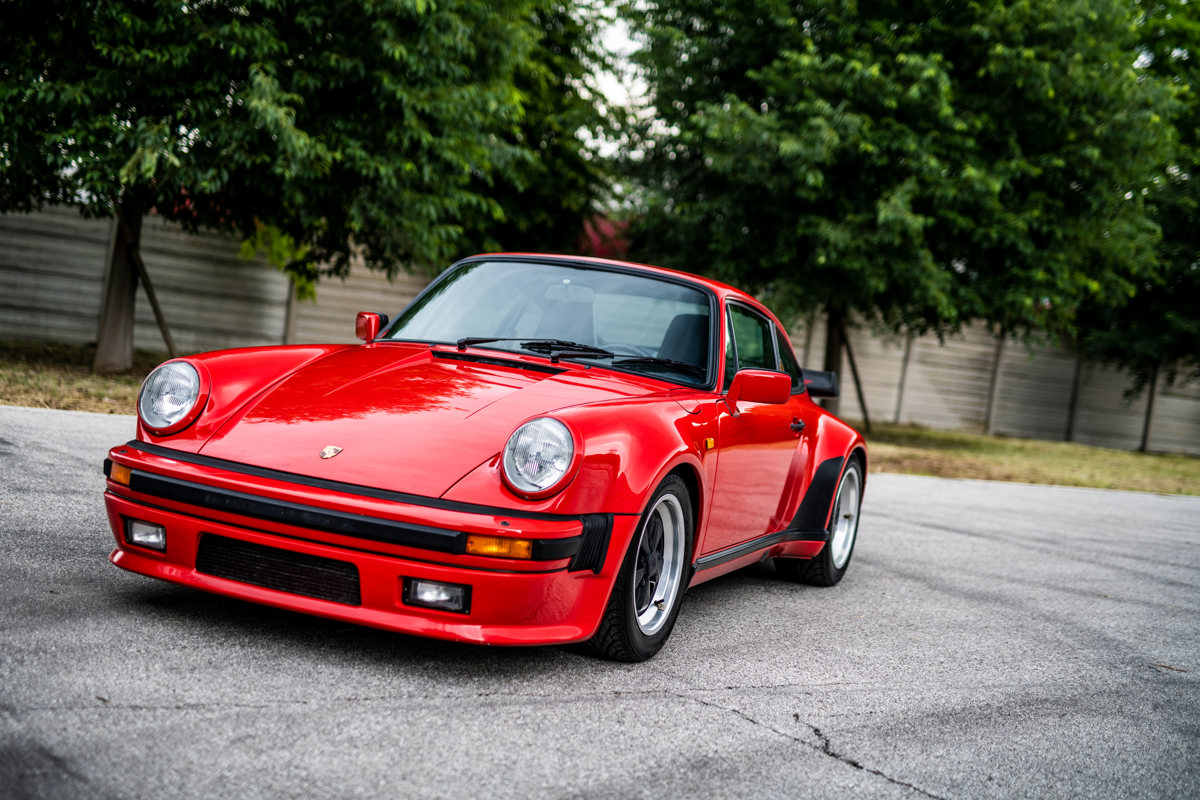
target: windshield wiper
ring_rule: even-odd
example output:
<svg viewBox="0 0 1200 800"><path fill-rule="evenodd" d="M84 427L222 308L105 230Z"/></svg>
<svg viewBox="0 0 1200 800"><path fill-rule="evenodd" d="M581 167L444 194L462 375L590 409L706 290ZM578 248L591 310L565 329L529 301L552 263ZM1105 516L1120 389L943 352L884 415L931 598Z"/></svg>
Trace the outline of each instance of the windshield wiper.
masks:
<svg viewBox="0 0 1200 800"><path fill-rule="evenodd" d="M522 341L520 346L524 349L531 350L535 352L550 352L569 353L573 355L603 357L614 357L614 353L608 350L594 346L560 339L536 339Z"/></svg>
<svg viewBox="0 0 1200 800"><path fill-rule="evenodd" d="M467 347L482 344L504 341L519 341L519 339L514 339L499 337L465 337L456 340L456 346L459 351L465 351Z"/></svg>
<svg viewBox="0 0 1200 800"><path fill-rule="evenodd" d="M648 356L624 358L611 364L615 367L630 366L662 366L688 372L702 377L708 372L705 368L695 364L669 359Z"/></svg>
<svg viewBox="0 0 1200 800"><path fill-rule="evenodd" d="M578 358L614 358L615 353L595 346L559 339L534 339L520 342L521 348L537 352L546 352L549 356L551 363L557 363L563 355Z"/></svg>
<svg viewBox="0 0 1200 800"><path fill-rule="evenodd" d="M457 350L463 351L469 346L498 342L520 342L520 348L536 352L549 354L551 362L556 363L562 355L590 358L610 358L616 356L613 352L594 346L565 340L549 338L543 339L530 339L522 337L511 338L501 337L465 337L456 341Z"/></svg>

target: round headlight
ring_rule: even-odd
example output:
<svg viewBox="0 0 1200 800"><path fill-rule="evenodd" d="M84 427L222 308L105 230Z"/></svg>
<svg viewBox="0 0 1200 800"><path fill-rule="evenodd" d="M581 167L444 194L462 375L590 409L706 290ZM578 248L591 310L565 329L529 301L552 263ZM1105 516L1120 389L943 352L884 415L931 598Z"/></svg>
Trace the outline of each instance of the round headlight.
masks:
<svg viewBox="0 0 1200 800"><path fill-rule="evenodd" d="M153 430L163 432L189 420L189 416L195 407L200 396L201 383L199 374L195 367L186 362L176 361L162 365L151 372L144 382L138 398L138 413L144 424Z"/></svg>
<svg viewBox="0 0 1200 800"><path fill-rule="evenodd" d="M505 478L512 488L521 494L532 496L548 493L567 475L574 461L574 445L571 433L565 424L552 418L539 418L526 423L516 430L509 439L505 447L503 457L503 470Z"/></svg>

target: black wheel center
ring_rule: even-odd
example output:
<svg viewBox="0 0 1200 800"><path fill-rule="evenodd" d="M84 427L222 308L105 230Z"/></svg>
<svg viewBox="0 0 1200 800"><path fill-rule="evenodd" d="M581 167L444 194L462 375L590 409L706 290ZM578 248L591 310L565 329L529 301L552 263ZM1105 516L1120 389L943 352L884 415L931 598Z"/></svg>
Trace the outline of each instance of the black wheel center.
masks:
<svg viewBox="0 0 1200 800"><path fill-rule="evenodd" d="M643 536L635 565L635 607L638 614L644 612L653 602L661 577L665 558L663 550L663 529L661 521L657 518L652 518Z"/></svg>

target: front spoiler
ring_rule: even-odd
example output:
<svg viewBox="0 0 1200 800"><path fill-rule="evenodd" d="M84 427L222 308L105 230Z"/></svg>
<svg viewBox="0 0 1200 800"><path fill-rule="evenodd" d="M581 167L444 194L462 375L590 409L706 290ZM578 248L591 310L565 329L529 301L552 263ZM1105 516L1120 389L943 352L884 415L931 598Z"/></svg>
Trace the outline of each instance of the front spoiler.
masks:
<svg viewBox="0 0 1200 800"><path fill-rule="evenodd" d="M104 499L117 545L110 560L124 569L199 589L297 611L416 635L493 644L545 644L587 640L596 630L638 519L635 515L587 515L583 518L543 514L523 515L503 509L455 508L439 502L426 506L283 480L277 475L251 474L195 462L196 456L175 458L128 445L112 449L109 460L131 469L128 486L110 479ZM353 565L361 591L357 606L207 574L197 569L196 560L202 538L210 534L288 553ZM469 615L416 607L405 603L404 581L414 578L468 585L472 597ZM534 561L466 555L459 548L467 533L530 538L535 540ZM162 553L130 544L124 538L127 519L161 525L167 530L167 550Z"/></svg>

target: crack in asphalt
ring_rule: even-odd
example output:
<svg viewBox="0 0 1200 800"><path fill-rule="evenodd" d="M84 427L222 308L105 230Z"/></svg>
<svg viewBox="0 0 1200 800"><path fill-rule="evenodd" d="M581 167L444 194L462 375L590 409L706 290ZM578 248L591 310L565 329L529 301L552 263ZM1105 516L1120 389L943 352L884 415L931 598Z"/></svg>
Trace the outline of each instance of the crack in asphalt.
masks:
<svg viewBox="0 0 1200 800"><path fill-rule="evenodd" d="M907 789L932 800L948 800L912 784L891 776L880 770L872 768L836 749L829 735L816 726L801 719L800 713L793 712L793 719L809 731L817 741L785 731L751 716L743 710L690 694L665 689L631 690L626 689L586 693L570 698L572 702L612 695L672 697L734 715L748 723L835 760L849 767L880 778L893 785ZM116 711L160 711L231 710L313 706L309 700L294 700L258 703L198 702L154 705L117 703L102 695L94 695L98 704L34 707L22 709L23 713L101 708ZM545 694L530 692L477 692L458 695L416 695L400 697L389 695L342 697L336 699L336 703L373 703L403 700L422 702L481 699L516 699L546 701ZM0 705L0 716L17 717L15 708ZM784 689L793 684L772 684L764 687L725 687L728 689L753 688Z"/></svg>
<svg viewBox="0 0 1200 800"><path fill-rule="evenodd" d="M612 692L598 692L591 695L656 695L676 698L685 702L694 702L709 708L732 714L753 725L790 741L804 746L853 768L878 777L894 785L909 789L932 800L947 800L912 784L887 775L835 750L829 737L819 727L800 720L800 713L792 713L796 722L808 728L817 739L817 743L793 734L756 719L740 709L676 691L666 690L651 690L639 691L617 690ZM104 695L93 695L98 705L87 704L86 708L129 711L178 711L282 708L286 706L306 707L311 704L306 699L255 704L247 703L201 702L154 705L114 703ZM460 695L458 699L507 698L517 697L545 701L544 696L531 693L482 693ZM340 698L338 702L368 703L392 701L398 698L387 696ZM61 711L65 708L80 710L86 706L32 707L22 711ZM0 716L16 719L18 715L15 708L0 705ZM439 698L421 696L404 699L424 701L452 699L448 696ZM67 770L72 777L83 778Z"/></svg>
<svg viewBox="0 0 1200 800"><path fill-rule="evenodd" d="M940 796L933 794L915 785L890 776L879 770L868 767L858 761L835 750L829 737L816 726L801 720L799 713L792 713L795 721L809 729L818 739L818 744L805 738L794 735L751 717L740 709L726 706L699 698L677 693L670 693L683 700L692 700L706 706L731 713L757 727L762 728L781 737L802 745L853 768L878 777L894 785L909 789L933 800L948 800Z"/></svg>
<svg viewBox="0 0 1200 800"><path fill-rule="evenodd" d="M799 713L794 713L793 717L799 723L809 728L821 743L818 749L824 754L854 768L882 778L892 784L910 789L924 796L938 800L947 800L941 796L933 794L910 783L892 777L879 770L867 767L860 762L834 750L829 736L822 732L820 728L812 724L801 720Z"/></svg>

